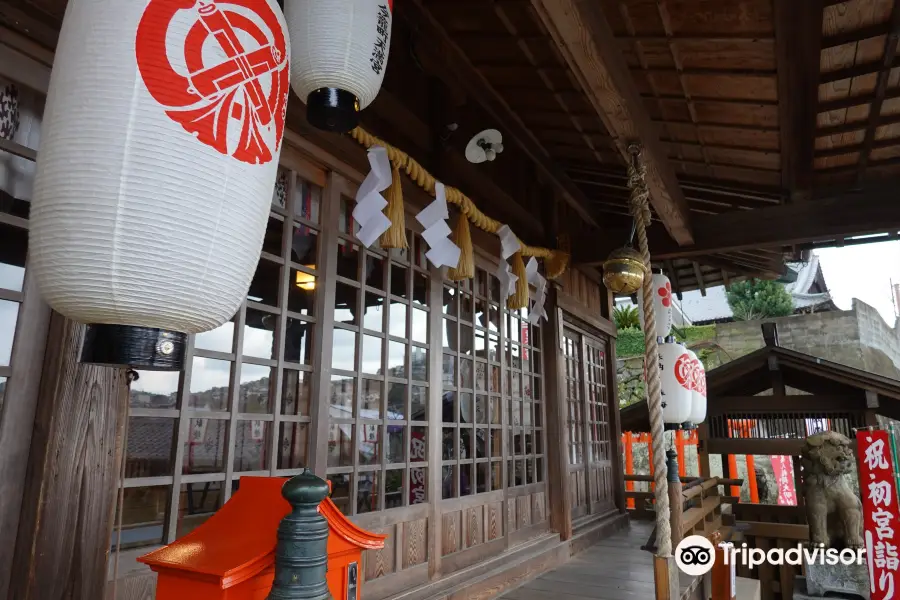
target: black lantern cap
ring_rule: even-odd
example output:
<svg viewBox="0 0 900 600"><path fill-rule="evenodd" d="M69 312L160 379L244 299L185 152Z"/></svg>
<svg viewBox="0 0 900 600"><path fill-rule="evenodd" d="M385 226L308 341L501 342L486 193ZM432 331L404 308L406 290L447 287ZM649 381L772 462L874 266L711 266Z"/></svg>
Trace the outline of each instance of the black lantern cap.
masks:
<svg viewBox="0 0 900 600"><path fill-rule="evenodd" d="M310 93L306 99L307 109L307 119L313 126L326 131L344 133L349 132L357 126L359 121L360 103L358 98L350 92L336 88L320 88Z"/></svg>
<svg viewBox="0 0 900 600"><path fill-rule="evenodd" d="M155 328L123 325L94 324L87 326L81 356L81 362L86 363L148 370L171 371L182 371L188 334Z"/></svg>

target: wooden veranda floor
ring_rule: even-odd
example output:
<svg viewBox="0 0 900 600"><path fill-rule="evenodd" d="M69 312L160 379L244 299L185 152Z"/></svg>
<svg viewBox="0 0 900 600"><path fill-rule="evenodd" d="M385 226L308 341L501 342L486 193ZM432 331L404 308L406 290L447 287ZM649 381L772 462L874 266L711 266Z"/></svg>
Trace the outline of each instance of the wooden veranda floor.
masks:
<svg viewBox="0 0 900 600"><path fill-rule="evenodd" d="M510 600L651 600L655 594L652 555L640 549L645 543L652 530L652 524L641 522L632 522L628 528L601 541L579 554L563 565L538 577L503 595L502 598ZM682 575L681 585L683 595L691 582L691 578Z"/></svg>

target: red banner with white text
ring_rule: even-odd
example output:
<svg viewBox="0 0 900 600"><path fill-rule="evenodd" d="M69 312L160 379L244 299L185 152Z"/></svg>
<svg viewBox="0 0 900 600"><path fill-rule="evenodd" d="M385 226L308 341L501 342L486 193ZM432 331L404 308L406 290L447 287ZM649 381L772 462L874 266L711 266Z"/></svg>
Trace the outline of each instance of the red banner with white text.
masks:
<svg viewBox="0 0 900 600"><path fill-rule="evenodd" d="M780 455L780 456L770 456L774 476L778 489L777 505L797 505L793 464L791 456Z"/></svg>
<svg viewBox="0 0 900 600"><path fill-rule="evenodd" d="M893 600L900 597L900 587L897 580L900 563L898 556L898 537L896 533L900 527L889 434L885 431L857 430L860 494L862 498L865 548L870 580L871 600Z"/></svg>

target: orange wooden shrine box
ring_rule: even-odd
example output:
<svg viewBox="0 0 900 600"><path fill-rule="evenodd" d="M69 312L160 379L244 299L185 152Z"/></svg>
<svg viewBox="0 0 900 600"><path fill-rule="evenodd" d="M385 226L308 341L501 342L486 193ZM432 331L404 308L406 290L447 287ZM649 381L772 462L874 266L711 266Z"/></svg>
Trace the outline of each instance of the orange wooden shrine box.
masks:
<svg viewBox="0 0 900 600"><path fill-rule="evenodd" d="M281 494L281 488L288 479L265 477L242 477L239 489L221 509L195 530L169 545L138 558L158 574L156 600L265 600L272 586L277 529L283 517L290 513L291 507ZM371 533L354 526L339 510L328 497L320 505L320 511L329 523L327 583L334 600L357 600L361 594L361 556L363 549L383 549L385 536Z"/></svg>

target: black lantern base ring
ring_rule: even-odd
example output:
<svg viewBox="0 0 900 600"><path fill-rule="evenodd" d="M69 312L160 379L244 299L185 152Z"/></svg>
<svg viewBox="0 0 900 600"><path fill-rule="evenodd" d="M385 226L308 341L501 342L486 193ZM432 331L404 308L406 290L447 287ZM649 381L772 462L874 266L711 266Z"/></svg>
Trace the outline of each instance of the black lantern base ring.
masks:
<svg viewBox="0 0 900 600"><path fill-rule="evenodd" d="M350 92L336 88L320 88L310 93L306 99L307 109L307 118L310 124L318 128L326 131L344 133L351 131L359 124L360 103L358 98Z"/></svg>
<svg viewBox="0 0 900 600"><path fill-rule="evenodd" d="M87 325L80 361L84 363L148 370L173 371L183 370L187 334L155 328L134 326L102 324Z"/></svg>

